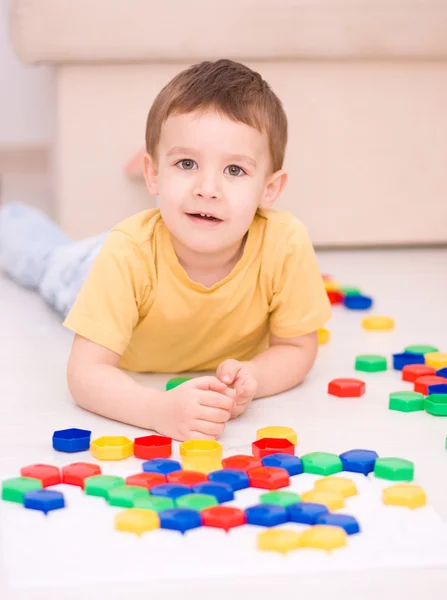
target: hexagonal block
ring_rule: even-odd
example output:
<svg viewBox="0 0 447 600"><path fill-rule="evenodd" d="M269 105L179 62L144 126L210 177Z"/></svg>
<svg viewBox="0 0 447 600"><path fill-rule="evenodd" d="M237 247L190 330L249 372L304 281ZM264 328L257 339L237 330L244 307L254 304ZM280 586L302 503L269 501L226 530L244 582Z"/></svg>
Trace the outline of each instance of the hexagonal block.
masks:
<svg viewBox="0 0 447 600"><path fill-rule="evenodd" d="M133 475L127 477L125 483L130 486L137 486L145 488L149 490L156 486L161 485L168 482L165 476L160 473L144 472L146 473L140 473Z"/></svg>
<svg viewBox="0 0 447 600"><path fill-rule="evenodd" d="M172 472L181 470L182 468L180 463L171 459L152 459L147 461L142 464L143 471L146 472L159 473L166 476L168 474Z"/></svg>
<svg viewBox="0 0 447 600"><path fill-rule="evenodd" d="M273 467L261 467L256 469L251 469L248 472L251 487L273 490L288 486L290 483L289 473L284 469Z"/></svg>
<svg viewBox="0 0 447 600"><path fill-rule="evenodd" d="M197 494L202 494L211 495L215 497L218 503L221 503L233 500L234 498L234 494L233 490L230 486L223 483L217 483L209 481L209 482L200 483L192 487L192 491Z"/></svg>
<svg viewBox="0 0 447 600"><path fill-rule="evenodd" d="M170 498L159 496L149 496L136 498L133 506L136 508L145 509L154 511L158 513L167 510L175 508L175 501Z"/></svg>
<svg viewBox="0 0 447 600"><path fill-rule="evenodd" d="M419 377L426 376L432 376L436 373L434 368L426 365L418 364L408 364L403 367L402 372L402 381L415 382Z"/></svg>
<svg viewBox="0 0 447 600"><path fill-rule="evenodd" d="M282 554L286 554L291 551L298 549L300 545L301 534L293 531L283 529L279 530L269 530L259 533L257 537L257 548L260 550L271 551L275 551Z"/></svg>
<svg viewBox="0 0 447 600"><path fill-rule="evenodd" d="M124 479L120 477L116 476L108 475L97 475L86 478L84 481L84 487L86 495L99 496L107 499L110 490L114 487L121 486L125 484Z"/></svg>
<svg viewBox="0 0 447 600"><path fill-rule="evenodd" d="M349 478L337 477L326 477L316 481L314 485L315 489L321 491L334 492L340 494L345 498L346 498L358 495L357 487L353 481Z"/></svg>
<svg viewBox="0 0 447 600"><path fill-rule="evenodd" d="M424 405L425 411L435 416L447 416L447 393L442 394L435 393L437 394L432 394L426 397Z"/></svg>
<svg viewBox="0 0 447 600"><path fill-rule="evenodd" d="M168 391L190 380L192 378L188 377L177 377L170 379L166 384L166 391Z"/></svg>
<svg viewBox="0 0 447 600"><path fill-rule="evenodd" d="M402 370L405 366L410 365L416 364L425 365L425 358L423 354L409 353L403 352L405 353L399 353L393 354L393 368L396 370Z"/></svg>
<svg viewBox="0 0 447 600"><path fill-rule="evenodd" d="M380 316L376 315L367 317L362 320L362 327L367 330L376 331L383 331L392 330L394 327L394 319L390 317L386 316Z"/></svg>
<svg viewBox="0 0 447 600"><path fill-rule="evenodd" d="M193 471L182 470L172 472L167 475L167 482L181 484L186 485L191 487L200 483L202 483L208 480L208 477L204 474L199 472Z"/></svg>
<svg viewBox="0 0 447 600"><path fill-rule="evenodd" d="M330 290L332 291L327 291L327 295L329 300L332 305L340 304L343 303L344 297L342 293L337 290Z"/></svg>
<svg viewBox="0 0 447 600"><path fill-rule="evenodd" d="M189 440L180 444L180 456L187 458L200 458L205 457L218 460L222 458L223 449L221 444L214 440Z"/></svg>
<svg viewBox="0 0 447 600"><path fill-rule="evenodd" d="M279 438L288 440L292 445L296 446L298 442L296 431L290 427L284 426L270 426L258 429L256 433L256 440L260 440L264 438Z"/></svg>
<svg viewBox="0 0 447 600"><path fill-rule="evenodd" d="M355 360L355 369L359 371L368 372L379 372L387 370L387 360L385 356L379 355L358 355Z"/></svg>
<svg viewBox="0 0 447 600"><path fill-rule="evenodd" d="M24 495L23 503L25 508L35 510L39 510L46 514L54 510L65 508L65 500L63 494L57 491L47 490L42 489L26 492Z"/></svg>
<svg viewBox="0 0 447 600"><path fill-rule="evenodd" d="M441 384L447 384L447 379L442 377L434 376L422 376L415 380L414 385L414 391L422 394L427 397L431 392L432 387Z"/></svg>
<svg viewBox="0 0 447 600"><path fill-rule="evenodd" d="M220 459L212 458L205 456L195 456L191 457L187 456L182 459L182 468L186 471L192 471L200 473L206 476L213 471L217 471L222 469L222 463Z"/></svg>
<svg viewBox="0 0 447 600"><path fill-rule="evenodd" d="M353 310L367 310L372 306L373 302L372 298L364 295L358 294L360 295L351 295L345 296L343 302L346 308Z"/></svg>
<svg viewBox="0 0 447 600"><path fill-rule="evenodd" d="M124 436L103 436L92 441L90 447L91 454L96 458L100 460L121 460L132 456L133 452L133 442L128 438Z"/></svg>
<svg viewBox="0 0 447 600"><path fill-rule="evenodd" d="M447 367L440 369L435 372L436 375L440 377L447 378ZM431 366L430 368L432 368Z"/></svg>
<svg viewBox="0 0 447 600"><path fill-rule="evenodd" d="M409 484L397 484L384 489L382 497L384 504L398 506L404 506L413 509L420 507L425 506L427 501L425 492L420 486Z"/></svg>
<svg viewBox="0 0 447 600"><path fill-rule="evenodd" d="M197 511L189 509L170 509L160 513L160 522L161 528L175 530L184 533L189 530L200 527L202 524L201 514Z"/></svg>
<svg viewBox="0 0 447 600"><path fill-rule="evenodd" d="M293 455L280 453L274 453L276 454L271 454L262 458L262 465L266 467L275 467L285 469L289 474L291 476L303 473L303 467L301 459L298 457Z"/></svg>
<svg viewBox="0 0 447 600"><path fill-rule="evenodd" d="M246 517L245 512L236 507L222 506L216 506L203 510L201 513L203 525L205 526L223 529L228 532L232 528L246 524Z"/></svg>
<svg viewBox="0 0 447 600"><path fill-rule="evenodd" d="M301 496L303 502L323 505L326 506L329 511L334 511L345 507L345 503L343 495L339 493L326 491L315 488L313 490L303 493Z"/></svg>
<svg viewBox="0 0 447 600"><path fill-rule="evenodd" d="M160 520L158 515L156 512L149 510L135 508L131 508L117 514L115 517L115 528L120 531L132 532L137 535L140 535L146 532L151 531L160 527Z"/></svg>
<svg viewBox="0 0 447 600"><path fill-rule="evenodd" d="M295 451L295 447L288 439L276 438L262 438L252 443L252 452L254 456L261 459L266 456L280 452L286 454L294 455Z"/></svg>
<svg viewBox="0 0 447 600"><path fill-rule="evenodd" d="M442 368L447 367L447 353L435 352L432 352L425 354L425 363L429 366L431 366L437 370Z"/></svg>
<svg viewBox="0 0 447 600"><path fill-rule="evenodd" d="M374 450L354 449L345 452L340 455L341 462L342 460L343 471L361 473L366 475L374 470L375 462L379 455Z"/></svg>
<svg viewBox="0 0 447 600"><path fill-rule="evenodd" d="M340 286L338 282L332 278L328 277L329 278L323 278L325 290L328 292L329 291L339 291Z"/></svg>
<svg viewBox="0 0 447 600"><path fill-rule="evenodd" d="M318 452L313 452L302 456L301 459L303 464L304 472L326 476L340 472L343 470L342 463L340 457L332 453Z"/></svg>
<svg viewBox="0 0 447 600"><path fill-rule="evenodd" d="M245 510L247 523L249 524L268 527L276 526L287 522L288 518L287 508L275 505L260 504L248 508Z"/></svg>
<svg viewBox="0 0 447 600"><path fill-rule="evenodd" d="M130 508L134 506L134 501L139 498L143 498L148 496L148 491L145 487L137 486L124 485L122 486L113 486L108 492L107 497L108 503L112 506L116 506Z"/></svg>
<svg viewBox="0 0 447 600"><path fill-rule="evenodd" d="M404 351L412 353L421 354L435 353L439 351L438 348L435 347L431 345L412 345L405 348Z"/></svg>
<svg viewBox="0 0 447 600"><path fill-rule="evenodd" d="M170 438L158 435L150 435L136 438L135 437L133 450L134 454L137 458L146 459L146 460L156 458L170 458L172 451L172 439Z"/></svg>
<svg viewBox="0 0 447 600"><path fill-rule="evenodd" d="M23 503L25 494L30 491L38 490L42 488L42 483L40 480L27 477L20 477L2 481L2 500L19 503Z"/></svg>
<svg viewBox="0 0 447 600"><path fill-rule="evenodd" d="M337 289L346 296L353 295L362 295L361 289L353 286L341 286Z"/></svg>
<svg viewBox="0 0 447 600"><path fill-rule="evenodd" d="M404 412L412 412L424 410L424 402L425 398L424 395L416 392L408 391L403 391L401 392L394 392L389 394L389 409L392 410Z"/></svg>
<svg viewBox="0 0 447 600"><path fill-rule="evenodd" d="M222 464L225 469L229 469L240 470L246 472L250 471L252 469L262 467L262 462L257 458L253 456L249 455L235 455L223 459Z"/></svg>
<svg viewBox="0 0 447 600"><path fill-rule="evenodd" d="M338 514L332 514L328 513L317 518L316 525L328 525L342 528L349 535L356 534L360 532L360 526L357 520L353 517L348 515Z"/></svg>
<svg viewBox="0 0 447 600"><path fill-rule="evenodd" d="M326 505L309 502L300 502L300 503L288 506L287 509L289 520L293 522L311 525L315 524L319 516L329 513Z"/></svg>
<svg viewBox="0 0 447 600"><path fill-rule="evenodd" d="M355 378L337 378L328 383L328 393L335 396L340 397L359 397L364 394L366 389L365 382Z"/></svg>
<svg viewBox="0 0 447 600"><path fill-rule="evenodd" d="M208 477L210 481L217 483L223 483L230 486L234 491L245 489L250 487L250 483L249 478L246 472L233 469L224 469L212 472L211 472Z"/></svg>
<svg viewBox="0 0 447 600"><path fill-rule="evenodd" d="M320 345L324 345L328 343L330 339L330 332L328 329L324 328L319 328L317 333L318 339L318 344Z"/></svg>
<svg viewBox="0 0 447 600"><path fill-rule="evenodd" d="M412 462L405 459L390 457L378 458L375 464L374 473L375 477L395 481L411 481L414 477L414 465Z"/></svg>
<svg viewBox="0 0 447 600"><path fill-rule="evenodd" d="M207 494L191 493L177 498L176 503L177 508L185 508L195 510L200 512L210 507L218 505L218 502L215 496Z"/></svg>
<svg viewBox="0 0 447 600"><path fill-rule="evenodd" d="M301 547L308 548L312 548L331 551L344 546L347 545L347 534L345 530L339 527L335 527L330 525L316 525L307 529L301 534L300 543Z"/></svg>
<svg viewBox="0 0 447 600"><path fill-rule="evenodd" d="M52 485L56 485L61 483L61 476L59 468L51 465L41 464L36 464L21 468L20 472L23 477L27 477L37 479L42 482L42 487L47 487Z"/></svg>
<svg viewBox="0 0 447 600"><path fill-rule="evenodd" d="M287 507L287 506L301 502L301 499L299 495L293 492L275 491L260 495L260 504L269 504Z"/></svg>
<svg viewBox="0 0 447 600"><path fill-rule="evenodd" d="M191 493L191 489L189 486L178 484L171 484L167 483L156 486L151 489L151 495L156 496L168 497L175 501L181 496Z"/></svg>
<svg viewBox="0 0 447 600"><path fill-rule="evenodd" d="M75 485L84 488L84 482L86 478L101 474L101 469L99 465L88 463L78 462L80 463L75 463L62 467L62 483L66 484Z"/></svg>
<svg viewBox="0 0 447 600"><path fill-rule="evenodd" d="M52 444L54 449L61 452L71 453L89 450L90 447L91 431L77 428L70 428L68 429L54 431L52 439Z"/></svg>

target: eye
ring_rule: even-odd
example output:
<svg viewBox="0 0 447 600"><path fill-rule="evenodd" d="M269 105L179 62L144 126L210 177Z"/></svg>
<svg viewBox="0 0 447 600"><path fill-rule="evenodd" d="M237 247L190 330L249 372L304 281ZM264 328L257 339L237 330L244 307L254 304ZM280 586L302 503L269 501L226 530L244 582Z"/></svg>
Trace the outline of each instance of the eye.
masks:
<svg viewBox="0 0 447 600"><path fill-rule="evenodd" d="M245 174L245 171L240 167L236 165L229 165L224 171L229 173L228 174L234 177L239 177Z"/></svg>
<svg viewBox="0 0 447 600"><path fill-rule="evenodd" d="M182 159L176 163L176 166L179 166L181 169L186 170L192 170L197 167L196 162L190 159Z"/></svg>

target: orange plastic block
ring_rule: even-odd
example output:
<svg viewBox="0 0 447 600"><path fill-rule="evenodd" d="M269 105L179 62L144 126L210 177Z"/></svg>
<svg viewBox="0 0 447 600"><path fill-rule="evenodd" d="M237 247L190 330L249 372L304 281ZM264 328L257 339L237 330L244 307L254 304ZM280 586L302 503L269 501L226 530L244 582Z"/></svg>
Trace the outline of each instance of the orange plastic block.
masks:
<svg viewBox="0 0 447 600"><path fill-rule="evenodd" d="M434 375L435 376L423 376L416 379L414 387L414 391L421 393L426 396L429 395L429 386L440 384L447 384L447 379L445 378Z"/></svg>
<svg viewBox="0 0 447 600"><path fill-rule="evenodd" d="M328 386L328 393L335 396L340 397L359 397L364 394L366 389L365 382L355 378L338 378L331 381Z"/></svg>
<svg viewBox="0 0 447 600"><path fill-rule="evenodd" d="M144 472L133 475L126 477L126 484L132 486L138 486L143 487L149 490L153 487L167 483L166 476L160 473L148 472Z"/></svg>
<svg viewBox="0 0 447 600"><path fill-rule="evenodd" d="M295 447L288 439L278 438L262 438L252 443L252 451L254 456L258 458L262 458L269 455L279 453L295 455Z"/></svg>
<svg viewBox="0 0 447 600"><path fill-rule="evenodd" d="M167 479L168 483L183 484L191 487L200 483L208 481L208 477L203 473L194 471L182 470L172 472L167 475Z"/></svg>
<svg viewBox="0 0 447 600"><path fill-rule="evenodd" d="M402 370L402 380L410 382L415 382L419 378L425 376L434 376L436 372L434 368L423 364L412 364L408 365L405 365Z"/></svg>
<svg viewBox="0 0 447 600"><path fill-rule="evenodd" d="M170 438L158 435L148 435L150 436L137 437L134 441L134 454L137 458L146 459L146 460L156 458L170 458L172 451L172 439Z"/></svg>
<svg viewBox="0 0 447 600"><path fill-rule="evenodd" d="M327 293L330 303L334 305L335 304L340 304L342 303L344 298L344 294L338 291L327 291Z"/></svg>
<svg viewBox="0 0 447 600"><path fill-rule="evenodd" d="M48 465L44 464L37 464L25 467L24 467L19 471L23 477L27 477L37 479L41 481L43 487L47 487L52 485L56 485L61 483L61 475L59 469L55 466Z"/></svg>
<svg viewBox="0 0 447 600"><path fill-rule="evenodd" d="M251 487L273 490L288 486L290 482L289 473L284 469L276 467L262 467L248 470L248 473Z"/></svg>
<svg viewBox="0 0 447 600"><path fill-rule="evenodd" d="M249 455L235 455L223 459L222 462L223 468L228 469L233 469L242 471L247 472L255 468L259 468L263 466L261 461L253 456Z"/></svg>

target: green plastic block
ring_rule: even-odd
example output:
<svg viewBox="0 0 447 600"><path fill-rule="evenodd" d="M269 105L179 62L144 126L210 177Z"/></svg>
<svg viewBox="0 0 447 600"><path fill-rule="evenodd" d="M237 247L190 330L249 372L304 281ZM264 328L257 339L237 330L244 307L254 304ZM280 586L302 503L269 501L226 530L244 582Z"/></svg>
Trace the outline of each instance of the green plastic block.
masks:
<svg viewBox="0 0 447 600"><path fill-rule="evenodd" d="M326 476L340 472L343 470L341 459L335 454L320 452L315 452L301 456L304 472Z"/></svg>
<svg viewBox="0 0 447 600"><path fill-rule="evenodd" d="M190 509L200 511L210 507L218 504L216 497L208 494L193 493L191 494L187 494L176 499L176 506L179 508Z"/></svg>
<svg viewBox="0 0 447 600"><path fill-rule="evenodd" d="M355 369L359 371L368 372L372 372L387 371L387 360L385 356L379 355L360 355L356 357L355 364Z"/></svg>
<svg viewBox="0 0 447 600"><path fill-rule="evenodd" d="M166 384L166 391L168 391L182 384L191 379L190 377L177 377L169 380Z"/></svg>
<svg viewBox="0 0 447 600"><path fill-rule="evenodd" d="M2 481L2 499L4 500L23 504L24 500L24 494L30 491L34 491L42 488L42 482L38 479L26 477L25 476Z"/></svg>
<svg viewBox="0 0 447 600"><path fill-rule="evenodd" d="M271 504L280 506L284 507L301 502L301 499L299 495L293 492L278 491L274 491L260 495L260 504Z"/></svg>
<svg viewBox="0 0 447 600"><path fill-rule="evenodd" d="M125 482L123 478L117 476L107 475L97 475L86 478L84 481L84 486L86 495L99 496L107 499L109 491L114 487L120 486L124 486Z"/></svg>
<svg viewBox="0 0 447 600"><path fill-rule="evenodd" d="M389 409L392 410L404 412L411 412L424 410L424 404L425 398L423 394L411 391L403 391L399 392L394 392L389 394Z"/></svg>
<svg viewBox="0 0 447 600"><path fill-rule="evenodd" d="M107 498L110 505L130 508L134 506L134 501L138 498L148 497L149 493L146 488L139 486L126 485L122 486L115 486L108 490Z"/></svg>
<svg viewBox="0 0 447 600"><path fill-rule="evenodd" d="M429 345L412 345L405 348L404 352L419 354L425 354L435 352L439 352L439 349L433 346Z"/></svg>
<svg viewBox="0 0 447 600"><path fill-rule="evenodd" d="M397 458L377 458L375 464L374 475L378 478L395 481L412 481L414 477L414 465L412 462L405 459Z"/></svg>
<svg viewBox="0 0 447 600"><path fill-rule="evenodd" d="M149 496L147 497L139 497L135 499L134 504L134 508L138 508L152 510L158 513L159 512L170 509L175 508L174 500L170 498L166 497Z"/></svg>
<svg viewBox="0 0 447 600"><path fill-rule="evenodd" d="M425 398L425 403L424 407L426 412L435 416L447 416L447 394L431 394Z"/></svg>
<svg viewBox="0 0 447 600"><path fill-rule="evenodd" d="M341 286L343 287L339 287L339 291L343 293L346 296L357 296L362 294L361 290L359 288L347 286Z"/></svg>

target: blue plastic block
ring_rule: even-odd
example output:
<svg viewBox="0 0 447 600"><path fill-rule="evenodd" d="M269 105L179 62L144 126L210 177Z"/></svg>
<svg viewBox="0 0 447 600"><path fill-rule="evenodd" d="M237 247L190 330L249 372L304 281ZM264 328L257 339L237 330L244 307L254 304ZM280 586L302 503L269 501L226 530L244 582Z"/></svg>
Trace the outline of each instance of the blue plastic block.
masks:
<svg viewBox="0 0 447 600"><path fill-rule="evenodd" d="M425 364L425 356L422 354L415 354L407 352L401 353L393 354L393 368L397 370L402 370L404 366L412 364Z"/></svg>
<svg viewBox="0 0 447 600"><path fill-rule="evenodd" d="M144 472L152 472L161 474L166 475L172 472L181 470L182 468L180 462L169 459L150 459L152 460L145 461L142 466Z"/></svg>
<svg viewBox="0 0 447 600"><path fill-rule="evenodd" d="M289 505L287 508L288 516L288 520L294 522L312 525L316 522L317 518L328 513L328 508L324 505L315 503L301 502L300 503Z"/></svg>
<svg viewBox="0 0 447 600"><path fill-rule="evenodd" d="M360 532L360 527L358 521L353 517L348 515L338 514L331 514L327 513L329 514L319 516L314 524L319 525L329 525L339 527L344 529L348 535L356 534Z"/></svg>
<svg viewBox="0 0 447 600"><path fill-rule="evenodd" d="M373 302L372 298L362 295L348 295L344 297L343 303L346 307L353 310L363 310L367 309L371 307Z"/></svg>
<svg viewBox="0 0 447 600"><path fill-rule="evenodd" d="M374 470L375 462L379 455L374 450L354 449L340 455L344 471L360 473L366 475Z"/></svg>
<svg viewBox="0 0 447 600"><path fill-rule="evenodd" d="M65 507L65 500L63 494L57 491L45 490L36 490L24 493L24 507L29 509L40 510L46 514L53 510L60 509Z"/></svg>
<svg viewBox="0 0 447 600"><path fill-rule="evenodd" d="M447 378L447 366L436 371L436 374L437 376Z"/></svg>
<svg viewBox="0 0 447 600"><path fill-rule="evenodd" d="M202 524L202 520L199 512L191 509L168 509L159 513L160 523L160 528L165 529L176 530L184 533L188 530L200 527Z"/></svg>
<svg viewBox="0 0 447 600"><path fill-rule="evenodd" d="M53 448L58 451L68 453L79 452L89 450L91 437L91 431L75 428L71 428L69 429L54 431L52 441Z"/></svg>
<svg viewBox="0 0 447 600"><path fill-rule="evenodd" d="M250 487L250 483L249 478L246 472L233 469L223 469L209 473L208 477L211 482L218 483L222 483L230 486L233 491L244 489Z"/></svg>
<svg viewBox="0 0 447 600"><path fill-rule="evenodd" d="M152 487L150 491L150 495L170 498L174 500L179 497L191 493L191 489L188 485L167 483Z"/></svg>
<svg viewBox="0 0 447 600"><path fill-rule="evenodd" d="M439 394L447 394L447 383L441 383L439 384L428 385L427 387L428 395Z"/></svg>
<svg viewBox="0 0 447 600"><path fill-rule="evenodd" d="M275 453L266 456L260 459L264 467L276 467L285 469L289 474L291 476L303 473L303 467L302 462L300 458L294 455L283 453Z"/></svg>
<svg viewBox="0 0 447 600"><path fill-rule="evenodd" d="M260 526L271 527L285 523L289 520L287 510L284 506L265 504L251 506L245 510L246 514L247 523Z"/></svg>
<svg viewBox="0 0 447 600"><path fill-rule="evenodd" d="M215 497L219 503L230 501L234 499L234 493L232 488L230 485L223 483L207 482L203 482L192 487L193 493L207 494L211 495Z"/></svg>

